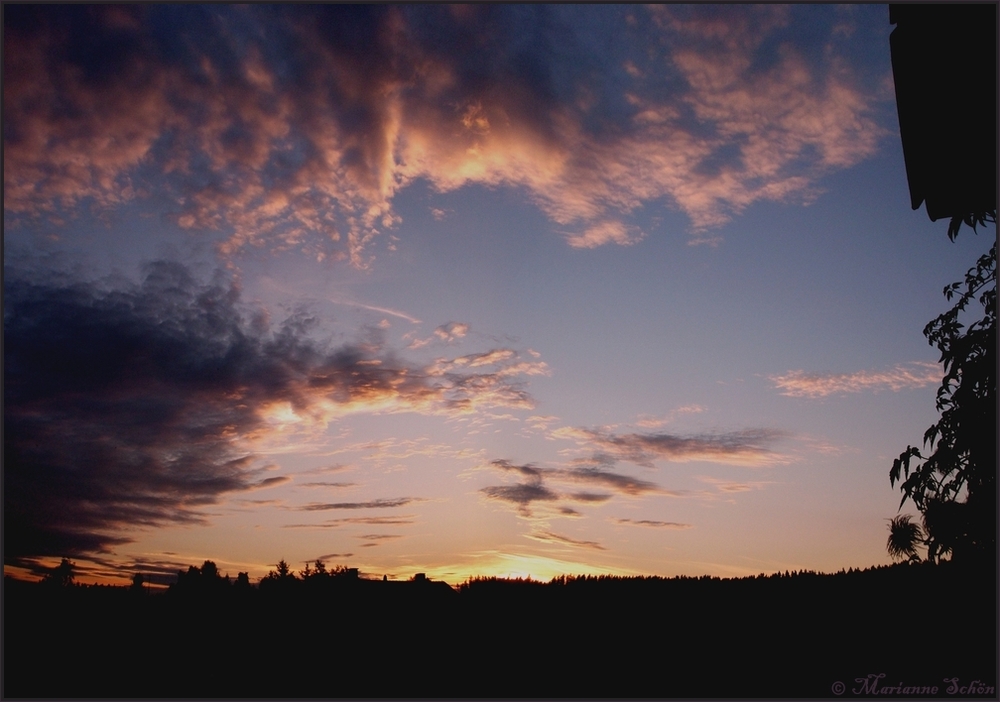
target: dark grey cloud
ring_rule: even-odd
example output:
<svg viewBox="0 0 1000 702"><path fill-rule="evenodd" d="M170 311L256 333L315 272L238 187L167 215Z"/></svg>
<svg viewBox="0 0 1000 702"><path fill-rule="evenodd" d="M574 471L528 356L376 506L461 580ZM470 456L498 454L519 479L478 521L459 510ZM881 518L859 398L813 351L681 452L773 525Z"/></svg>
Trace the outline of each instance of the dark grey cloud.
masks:
<svg viewBox="0 0 1000 702"><path fill-rule="evenodd" d="M539 541L549 543L553 543L599 550L606 550L598 542L586 540L578 540L548 531L539 531L528 534L528 538Z"/></svg>
<svg viewBox="0 0 1000 702"><path fill-rule="evenodd" d="M566 480L596 484L612 489L620 493L630 495L639 495L653 493L680 494L675 492L664 490L654 483L596 467L582 467L576 469L560 471L559 477Z"/></svg>
<svg viewBox="0 0 1000 702"><path fill-rule="evenodd" d="M354 466L347 464L335 464L328 466L322 466L302 471L298 474L304 475L338 473L352 469Z"/></svg>
<svg viewBox="0 0 1000 702"><path fill-rule="evenodd" d="M409 525L414 523L414 517L411 515L404 515L400 516L387 516L353 517L334 519L315 524L292 524L284 525L284 528L301 528L324 529L339 528L345 525L392 526L396 526Z"/></svg>
<svg viewBox="0 0 1000 702"><path fill-rule="evenodd" d="M543 474L543 471L531 464L521 465L517 465L506 459L500 459L489 462L491 465L503 471L516 472L529 479L536 479L540 480Z"/></svg>
<svg viewBox="0 0 1000 702"><path fill-rule="evenodd" d="M482 488L481 492L489 498L514 504L525 510L532 502L541 501L553 501L559 499L559 495L540 484L517 484L513 485L490 486Z"/></svg>
<svg viewBox="0 0 1000 702"><path fill-rule="evenodd" d="M544 472L531 464L523 465L517 465L505 459L491 461L491 466L502 471L520 474L527 482L511 485L488 486L481 489L481 493L491 500L506 502L515 506L520 514L527 517L532 516L530 507L533 502L551 502L559 499L559 495L543 485L542 478Z"/></svg>
<svg viewBox="0 0 1000 702"><path fill-rule="evenodd" d="M617 434L603 430L595 430L579 428L564 428L554 431L556 437L574 439L593 452L591 461L595 463L613 464L618 461L626 461L646 467L652 467L657 459L673 461L706 461L756 466L786 461L785 457L771 449L774 444L788 436L786 431L764 428L754 428L735 431L681 435L665 433L639 433Z"/></svg>
<svg viewBox="0 0 1000 702"><path fill-rule="evenodd" d="M277 477L267 478L251 485L251 489L263 489L273 487L290 482L292 478L288 476L275 476Z"/></svg>
<svg viewBox="0 0 1000 702"><path fill-rule="evenodd" d="M388 542L403 538L403 535L397 534L368 534L366 535L358 535L357 538L366 542L359 545L364 548L376 547Z"/></svg>
<svg viewBox="0 0 1000 702"><path fill-rule="evenodd" d="M532 517L531 504L535 502L548 502L563 500L595 504L607 502L614 496L608 493L580 492L560 493L548 487L545 481L585 483L599 485L616 493L633 496L649 494L660 494L680 496L682 492L666 490L651 482L609 470L604 466L585 465L567 469L546 469L530 464L518 465L506 459L499 459L489 462L490 466L506 473L514 473L522 476L523 482L512 485L501 485L484 487L479 491L490 499L514 504L521 516ZM572 516L581 514L576 510L562 505L559 509L561 514Z"/></svg>
<svg viewBox="0 0 1000 702"><path fill-rule="evenodd" d="M611 499L612 495L604 493L594 493L580 492L578 493L572 493L567 496L569 498L576 501L590 503L602 503Z"/></svg>
<svg viewBox="0 0 1000 702"><path fill-rule="evenodd" d="M383 541L394 540L402 537L402 535L396 534L368 534L366 535L359 535L357 538L370 541Z"/></svg>
<svg viewBox="0 0 1000 702"><path fill-rule="evenodd" d="M148 264L138 285L120 281L88 282L33 271L25 265L4 269L4 533L6 558L74 555L104 551L129 541L126 529L205 521L204 508L228 493L280 485L289 477L265 477L267 470L248 447L247 440L269 432L268 408L281 404L316 418L375 402L405 410L447 413L452 402L499 404L508 380L486 374L476 375L489 397L478 397L476 388L458 387L446 377L430 376L373 343L354 343L332 348L310 337L317 321L300 312L273 326L263 313L242 303L239 283L220 271L209 283L197 281L183 265L162 261ZM396 507L415 501L410 497L369 502L311 505L306 510Z"/></svg>
<svg viewBox="0 0 1000 702"><path fill-rule="evenodd" d="M4 451L5 558L104 551L129 540L121 528L204 521L199 508L214 503L223 493L254 488L262 471L253 469L254 458L235 445L230 436L259 426L252 408L223 398L241 378L240 367L252 362L254 346L232 312L238 290L215 283L198 288L181 267L162 264L149 267L143 287L126 291L99 291L94 285L30 282L9 272L5 279L4 354L5 368Z"/></svg>
<svg viewBox="0 0 1000 702"><path fill-rule="evenodd" d="M355 555L352 553L330 553L321 555L312 561L319 560L326 561L330 559L347 558L353 557Z"/></svg>
<svg viewBox="0 0 1000 702"><path fill-rule="evenodd" d="M411 503L422 501L418 498L414 498L406 497L405 498L383 499L377 499L369 501L361 502L321 503L312 503L295 508L301 511L318 511L341 510L369 509L384 508L394 508L404 506Z"/></svg>

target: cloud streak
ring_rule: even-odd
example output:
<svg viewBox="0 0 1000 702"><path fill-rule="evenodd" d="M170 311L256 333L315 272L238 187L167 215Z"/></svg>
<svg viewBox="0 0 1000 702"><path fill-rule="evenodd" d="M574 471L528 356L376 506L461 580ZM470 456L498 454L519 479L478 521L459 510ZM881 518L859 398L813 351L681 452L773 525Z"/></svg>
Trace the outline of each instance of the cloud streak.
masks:
<svg viewBox="0 0 1000 702"><path fill-rule="evenodd" d="M574 440L582 447L595 453L592 461L599 463L625 461L651 468L655 460L665 460L673 462L706 461L720 463L754 466L785 462L786 458L771 450L770 446L786 436L785 432L772 429L748 429L736 431L683 435L664 433L637 433L615 434L609 431L569 427L562 427L551 432L554 437ZM606 479L598 467L581 471L596 481Z"/></svg>
<svg viewBox="0 0 1000 702"><path fill-rule="evenodd" d="M940 365L935 363L921 362L913 362L906 364L899 364L887 370L879 371L860 371L852 373L836 374L807 373L801 370L790 371L782 375L768 376L781 394L790 397L817 398L870 391L875 392L890 390L894 392L940 384L943 376Z"/></svg>
<svg viewBox="0 0 1000 702"><path fill-rule="evenodd" d="M251 489L264 489L278 486L289 482L293 479L288 476L279 476L277 477L267 478L256 483L251 486Z"/></svg>
<svg viewBox="0 0 1000 702"><path fill-rule="evenodd" d="M640 520L635 520L623 518L613 520L616 524L654 528L684 530L694 528L691 524L644 519Z"/></svg>
<svg viewBox="0 0 1000 702"><path fill-rule="evenodd" d="M575 539L548 531L538 531L527 534L527 538L546 543L553 543L561 545L598 550L607 550L596 541L582 540Z"/></svg>
<svg viewBox="0 0 1000 702"><path fill-rule="evenodd" d="M384 516L350 517L334 519L315 524L292 524L284 525L283 528L329 529L334 528L339 528L346 525L385 526L403 526L415 523L412 515L401 515L397 516Z"/></svg>
<svg viewBox="0 0 1000 702"><path fill-rule="evenodd" d="M314 488L321 487L344 488L357 486L359 484L352 482L334 482L319 481L315 482L302 483L299 487Z"/></svg>
<svg viewBox="0 0 1000 702"><path fill-rule="evenodd" d="M301 511L320 511L343 510L370 509L395 508L403 506L420 501L418 498L395 498L393 499L377 499L368 501L360 502L322 503L311 503L295 508Z"/></svg>

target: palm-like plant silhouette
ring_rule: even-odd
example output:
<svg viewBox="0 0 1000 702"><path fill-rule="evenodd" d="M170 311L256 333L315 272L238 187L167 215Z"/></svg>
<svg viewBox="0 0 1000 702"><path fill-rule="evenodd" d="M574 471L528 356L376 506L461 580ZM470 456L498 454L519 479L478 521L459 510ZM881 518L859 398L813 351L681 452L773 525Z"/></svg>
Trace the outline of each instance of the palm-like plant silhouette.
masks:
<svg viewBox="0 0 1000 702"><path fill-rule="evenodd" d="M916 550L917 545L923 543L923 532L919 524L912 522L913 517L907 513L891 518L889 526L890 533L887 543L887 550L892 558L907 558L911 560L921 560Z"/></svg>

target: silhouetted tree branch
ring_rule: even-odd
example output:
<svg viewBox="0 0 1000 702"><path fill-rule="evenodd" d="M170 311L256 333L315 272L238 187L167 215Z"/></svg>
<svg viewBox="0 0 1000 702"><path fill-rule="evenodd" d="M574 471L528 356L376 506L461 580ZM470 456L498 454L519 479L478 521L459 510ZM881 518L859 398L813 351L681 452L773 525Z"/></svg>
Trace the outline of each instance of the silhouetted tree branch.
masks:
<svg viewBox="0 0 1000 702"><path fill-rule="evenodd" d="M925 456L920 449L910 446L895 460L890 471L890 484L900 481L903 494L900 507L910 498L923 515L923 543L928 547L927 558L932 561L950 553L953 560L995 558L996 538L996 442L997 432L996 395L996 247L995 243L989 253L979 259L976 266L967 272L964 283L960 281L945 287L944 294L949 301L958 296L955 306L925 326L924 334L940 351L945 373L935 404L942 415L924 434L924 447L931 452ZM960 320L972 302L977 302L983 307L983 316L966 327ZM893 522L888 550L892 553L907 532L903 522ZM995 222L995 210L989 220L975 220ZM905 548L895 553L912 553Z"/></svg>

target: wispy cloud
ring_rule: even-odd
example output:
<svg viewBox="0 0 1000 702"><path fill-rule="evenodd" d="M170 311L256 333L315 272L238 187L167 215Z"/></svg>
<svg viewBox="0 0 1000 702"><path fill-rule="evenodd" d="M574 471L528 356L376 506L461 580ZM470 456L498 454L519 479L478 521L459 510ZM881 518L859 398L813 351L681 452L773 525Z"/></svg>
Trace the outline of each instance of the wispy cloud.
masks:
<svg viewBox="0 0 1000 702"><path fill-rule="evenodd" d="M786 462L787 458L771 450L770 446L788 435L784 432L772 429L749 429L736 431L683 435L663 433L635 433L617 434L601 429L596 430L572 427L564 427L551 431L552 437L575 440L579 446L594 453L593 461L600 463L610 461L625 461L652 468L654 459L676 462L699 461L754 466ZM591 475L600 476L599 469L591 469Z"/></svg>
<svg viewBox="0 0 1000 702"><path fill-rule="evenodd" d="M525 421L527 422L530 429L537 431L547 431L550 424L559 421L558 417L554 415L534 415L528 417Z"/></svg>
<svg viewBox="0 0 1000 702"><path fill-rule="evenodd" d="M416 338L409 344L408 348L413 349L418 349L429 345L435 342L453 344L467 335L470 329L470 325L459 322L449 322L446 324L438 326L430 336L424 339Z"/></svg>
<svg viewBox="0 0 1000 702"><path fill-rule="evenodd" d="M357 486L359 483L351 482L330 482L319 481L315 482L303 483L299 485L300 487L311 488L325 488L329 487L334 488L344 488Z"/></svg>
<svg viewBox="0 0 1000 702"><path fill-rule="evenodd" d="M634 496L652 493L671 494L678 495L679 493L664 490L654 483L623 474L614 472L596 466L586 466L573 469L560 471L555 475L560 479L575 482L589 483L612 489L619 493Z"/></svg>
<svg viewBox="0 0 1000 702"><path fill-rule="evenodd" d="M276 476L278 477L267 478L251 485L249 489L263 489L278 486L289 482L293 479L288 476Z"/></svg>
<svg viewBox="0 0 1000 702"><path fill-rule="evenodd" d="M644 235L637 227L629 226L617 221L603 221L587 228L583 233L567 235L566 240L571 247L578 248L595 248L610 243L622 245L632 245L643 239Z"/></svg>
<svg viewBox="0 0 1000 702"><path fill-rule="evenodd" d="M353 557L355 555L352 553L329 553L318 556L316 560L320 560L325 561L335 559L345 559Z"/></svg>
<svg viewBox="0 0 1000 702"><path fill-rule="evenodd" d="M770 481L734 481L721 479L705 476L698 476L697 479L715 486L718 491L725 493L729 493L746 492L763 488Z"/></svg>
<svg viewBox="0 0 1000 702"><path fill-rule="evenodd" d="M599 550L606 550L597 541L579 540L575 539L548 531L535 531L526 535L528 538L545 543L552 543L569 546Z"/></svg>
<svg viewBox="0 0 1000 702"><path fill-rule="evenodd" d="M384 516L352 517L333 520L327 523L333 523L353 525L373 525L377 526L400 525L407 525L415 523L413 515L403 515L401 516Z"/></svg>
<svg viewBox="0 0 1000 702"><path fill-rule="evenodd" d="M939 384L943 376L940 364L924 362L913 362L905 364L899 364L887 370L879 371L861 371L837 374L807 373L801 370L790 371L782 375L769 376L769 378L780 391L782 395L793 397L820 398L834 395L872 391L890 390L897 392L906 389L918 388Z"/></svg>
<svg viewBox="0 0 1000 702"><path fill-rule="evenodd" d="M414 517L410 515L394 515L392 516L380 516L350 517L327 520L320 523L308 524L293 524L283 525L283 528L324 529L334 529L353 525L376 526L405 526L415 523Z"/></svg>
<svg viewBox="0 0 1000 702"><path fill-rule="evenodd" d="M469 325L465 323L454 322L450 322L436 328L434 334L444 341L449 342L465 337L469 330Z"/></svg>
<svg viewBox="0 0 1000 702"><path fill-rule="evenodd" d="M359 442L340 446L326 453L363 453L361 460L379 465L391 460L400 460L418 456L462 460L479 458L484 450L465 447L456 447L452 445L431 443L425 436L417 439L407 439L387 438L382 440Z"/></svg>
<svg viewBox="0 0 1000 702"><path fill-rule="evenodd" d="M323 475L351 470L355 467L348 464L333 464L326 466L321 466L301 471L297 474L304 475L315 475L313 474Z"/></svg>
<svg viewBox="0 0 1000 702"><path fill-rule="evenodd" d="M594 503L598 504L603 503L611 499L612 495L605 493L594 493L580 492L568 495L567 497L575 501L587 503Z"/></svg>
<svg viewBox="0 0 1000 702"><path fill-rule="evenodd" d="M644 519L640 520L635 520L624 518L614 519L615 524L655 528L684 530L693 528L693 525L684 523L653 520Z"/></svg>
<svg viewBox="0 0 1000 702"><path fill-rule="evenodd" d="M224 232L223 255L257 244L369 266L374 241L401 221L392 206L397 191L422 178L444 193L471 184L522 187L576 247L634 243L644 236L627 219L641 205L664 199L689 215L697 241L713 242L698 231L721 224L761 200L807 202L816 196L819 177L871 157L885 131L872 115L877 92L865 87L836 39L843 33L833 23L818 30L828 50L819 59L789 25L792 11L758 6L628 8L612 6L474 9L459 16L447 7L215 6L13 6L5 14L4 200L9 215L58 217L82 205L103 210L147 198L164 175L178 227ZM597 14L612 40L598 52L580 22ZM615 90L594 93L595 79Z"/></svg>
<svg viewBox="0 0 1000 702"><path fill-rule="evenodd" d="M663 416L640 415L635 424L640 427L648 429L661 427L672 422L678 417L683 415L703 413L707 409L699 405L686 405L672 410Z"/></svg>
<svg viewBox="0 0 1000 702"><path fill-rule="evenodd" d="M501 376L518 375L549 375L547 363L541 361L527 360L522 360L519 353L513 349L507 348L499 348L486 352L471 354L450 359L439 357L427 371L430 375L446 375L457 370L495 366L495 373Z"/></svg>
<svg viewBox="0 0 1000 702"><path fill-rule="evenodd" d="M505 459L499 459L490 462L491 466L503 471L519 473L521 475L530 480L536 481L540 480L546 471L544 471L532 464L519 465Z"/></svg>
<svg viewBox="0 0 1000 702"><path fill-rule="evenodd" d="M335 304L361 308L378 312L406 320L414 324L418 324L423 323L419 319L400 311L388 308L364 304L356 302L338 300L334 299L328 301Z"/></svg>
<svg viewBox="0 0 1000 702"><path fill-rule="evenodd" d="M311 503L294 508L300 511L319 511L342 510L371 509L392 508L401 507L412 503L422 501L418 498L408 498L380 499L361 502L321 503Z"/></svg>

